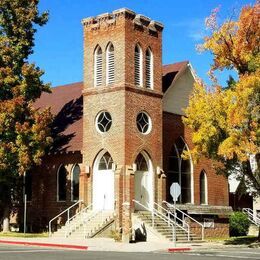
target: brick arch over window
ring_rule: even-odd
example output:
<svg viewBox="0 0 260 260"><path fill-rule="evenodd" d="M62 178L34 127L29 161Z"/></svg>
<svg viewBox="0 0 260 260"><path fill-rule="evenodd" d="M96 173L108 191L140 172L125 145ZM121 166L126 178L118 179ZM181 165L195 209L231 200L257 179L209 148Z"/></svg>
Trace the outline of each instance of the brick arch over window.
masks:
<svg viewBox="0 0 260 260"><path fill-rule="evenodd" d="M94 85L95 87L103 85L102 84L102 50L100 46L98 45L97 45L94 52Z"/></svg>
<svg viewBox="0 0 260 260"><path fill-rule="evenodd" d="M206 170L202 170L200 174L200 204L208 204L208 190L207 175L205 171Z"/></svg>
<svg viewBox="0 0 260 260"><path fill-rule="evenodd" d="M193 203L194 198L193 193L193 167L191 157L191 155L189 159L183 159L182 156L185 151L189 153L189 149L183 138L179 137L173 145L170 153L168 157L167 180L167 186L168 188L167 193L167 197L168 201L172 202L172 197L171 197L169 189L172 183L175 182L179 183L181 187L181 194L179 198L178 203Z"/></svg>
<svg viewBox="0 0 260 260"><path fill-rule="evenodd" d="M153 54L151 48L149 48L151 47L147 48L145 57L145 61L146 69L145 68L146 76L146 87L152 89L153 87Z"/></svg>
<svg viewBox="0 0 260 260"><path fill-rule="evenodd" d="M143 53L140 45L136 43L134 53L135 51L134 59L135 71L134 75L135 75L134 81L135 79L135 85L138 86L143 86Z"/></svg>
<svg viewBox="0 0 260 260"><path fill-rule="evenodd" d="M115 81L115 53L114 46L111 42L107 45L106 52L106 85L110 85L114 83Z"/></svg>
<svg viewBox="0 0 260 260"><path fill-rule="evenodd" d="M57 201L66 201L66 197L67 183L67 171L64 165L60 165L57 172Z"/></svg>

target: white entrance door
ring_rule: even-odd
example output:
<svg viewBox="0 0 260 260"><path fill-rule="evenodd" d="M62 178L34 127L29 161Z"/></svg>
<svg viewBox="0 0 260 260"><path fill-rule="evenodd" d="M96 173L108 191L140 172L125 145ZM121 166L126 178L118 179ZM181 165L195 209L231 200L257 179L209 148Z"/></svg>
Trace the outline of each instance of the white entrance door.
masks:
<svg viewBox="0 0 260 260"><path fill-rule="evenodd" d="M150 180L148 171L136 171L135 174L135 200L139 201L139 202L147 208L150 208L151 196L151 191L149 183ZM144 208L140 205L136 204L135 207L136 210L147 210Z"/></svg>
<svg viewBox="0 0 260 260"><path fill-rule="evenodd" d="M93 180L93 209L96 210L114 210L114 172L111 170L98 170L94 173Z"/></svg>

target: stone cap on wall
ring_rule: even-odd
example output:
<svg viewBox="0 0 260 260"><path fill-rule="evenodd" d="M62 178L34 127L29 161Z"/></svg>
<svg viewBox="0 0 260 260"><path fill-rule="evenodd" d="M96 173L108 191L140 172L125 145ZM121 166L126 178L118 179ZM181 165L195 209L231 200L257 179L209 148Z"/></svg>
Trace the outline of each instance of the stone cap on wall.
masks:
<svg viewBox="0 0 260 260"><path fill-rule="evenodd" d="M118 17L123 16L127 19L131 19L134 23L140 26L146 27L154 31L158 31L158 32L162 31L164 27L162 23L157 21L152 20L148 17L140 14L138 14L131 10L127 8L123 8L116 10L111 13L104 13L99 15L95 17L91 17L85 18L81 21L84 26L93 26L98 25L101 23L107 23L112 24L110 23L115 23Z"/></svg>
<svg viewBox="0 0 260 260"><path fill-rule="evenodd" d="M228 206L223 206L205 205L201 205L183 204L177 204L176 207L181 210L184 211L184 210L187 211L188 214L192 214L197 215L195 214L212 215L231 215L233 212L232 207ZM171 209L170 206L169 209Z"/></svg>

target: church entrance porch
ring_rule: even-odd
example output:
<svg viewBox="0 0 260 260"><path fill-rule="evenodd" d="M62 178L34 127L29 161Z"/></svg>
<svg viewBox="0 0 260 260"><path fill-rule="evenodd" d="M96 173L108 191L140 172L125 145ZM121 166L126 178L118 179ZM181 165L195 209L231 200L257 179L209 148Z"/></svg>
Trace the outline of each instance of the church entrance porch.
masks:
<svg viewBox="0 0 260 260"><path fill-rule="evenodd" d="M110 154L106 151L102 151L97 157L94 165L93 180L93 197L92 201L94 210L114 210L114 172L112 168L113 164L113 160Z"/></svg>

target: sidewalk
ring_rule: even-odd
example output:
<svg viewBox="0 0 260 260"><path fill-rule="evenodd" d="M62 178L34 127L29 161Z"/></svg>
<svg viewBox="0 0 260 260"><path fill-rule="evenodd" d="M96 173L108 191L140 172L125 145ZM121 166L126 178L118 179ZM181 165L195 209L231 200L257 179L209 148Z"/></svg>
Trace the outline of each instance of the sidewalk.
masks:
<svg viewBox="0 0 260 260"><path fill-rule="evenodd" d="M191 250L195 251L209 249L217 249L225 247L237 247L224 245L220 242L182 243L177 243L175 248L173 242L151 241L146 242L130 243L115 242L112 238L100 238L84 239L54 238L38 238L4 237L0 237L0 244L6 243L17 244L17 245L21 244L30 246L33 245L37 246L60 247L70 249L76 249L94 251L134 252L149 252L162 251L166 252L185 251ZM239 247L241 248L241 244Z"/></svg>

